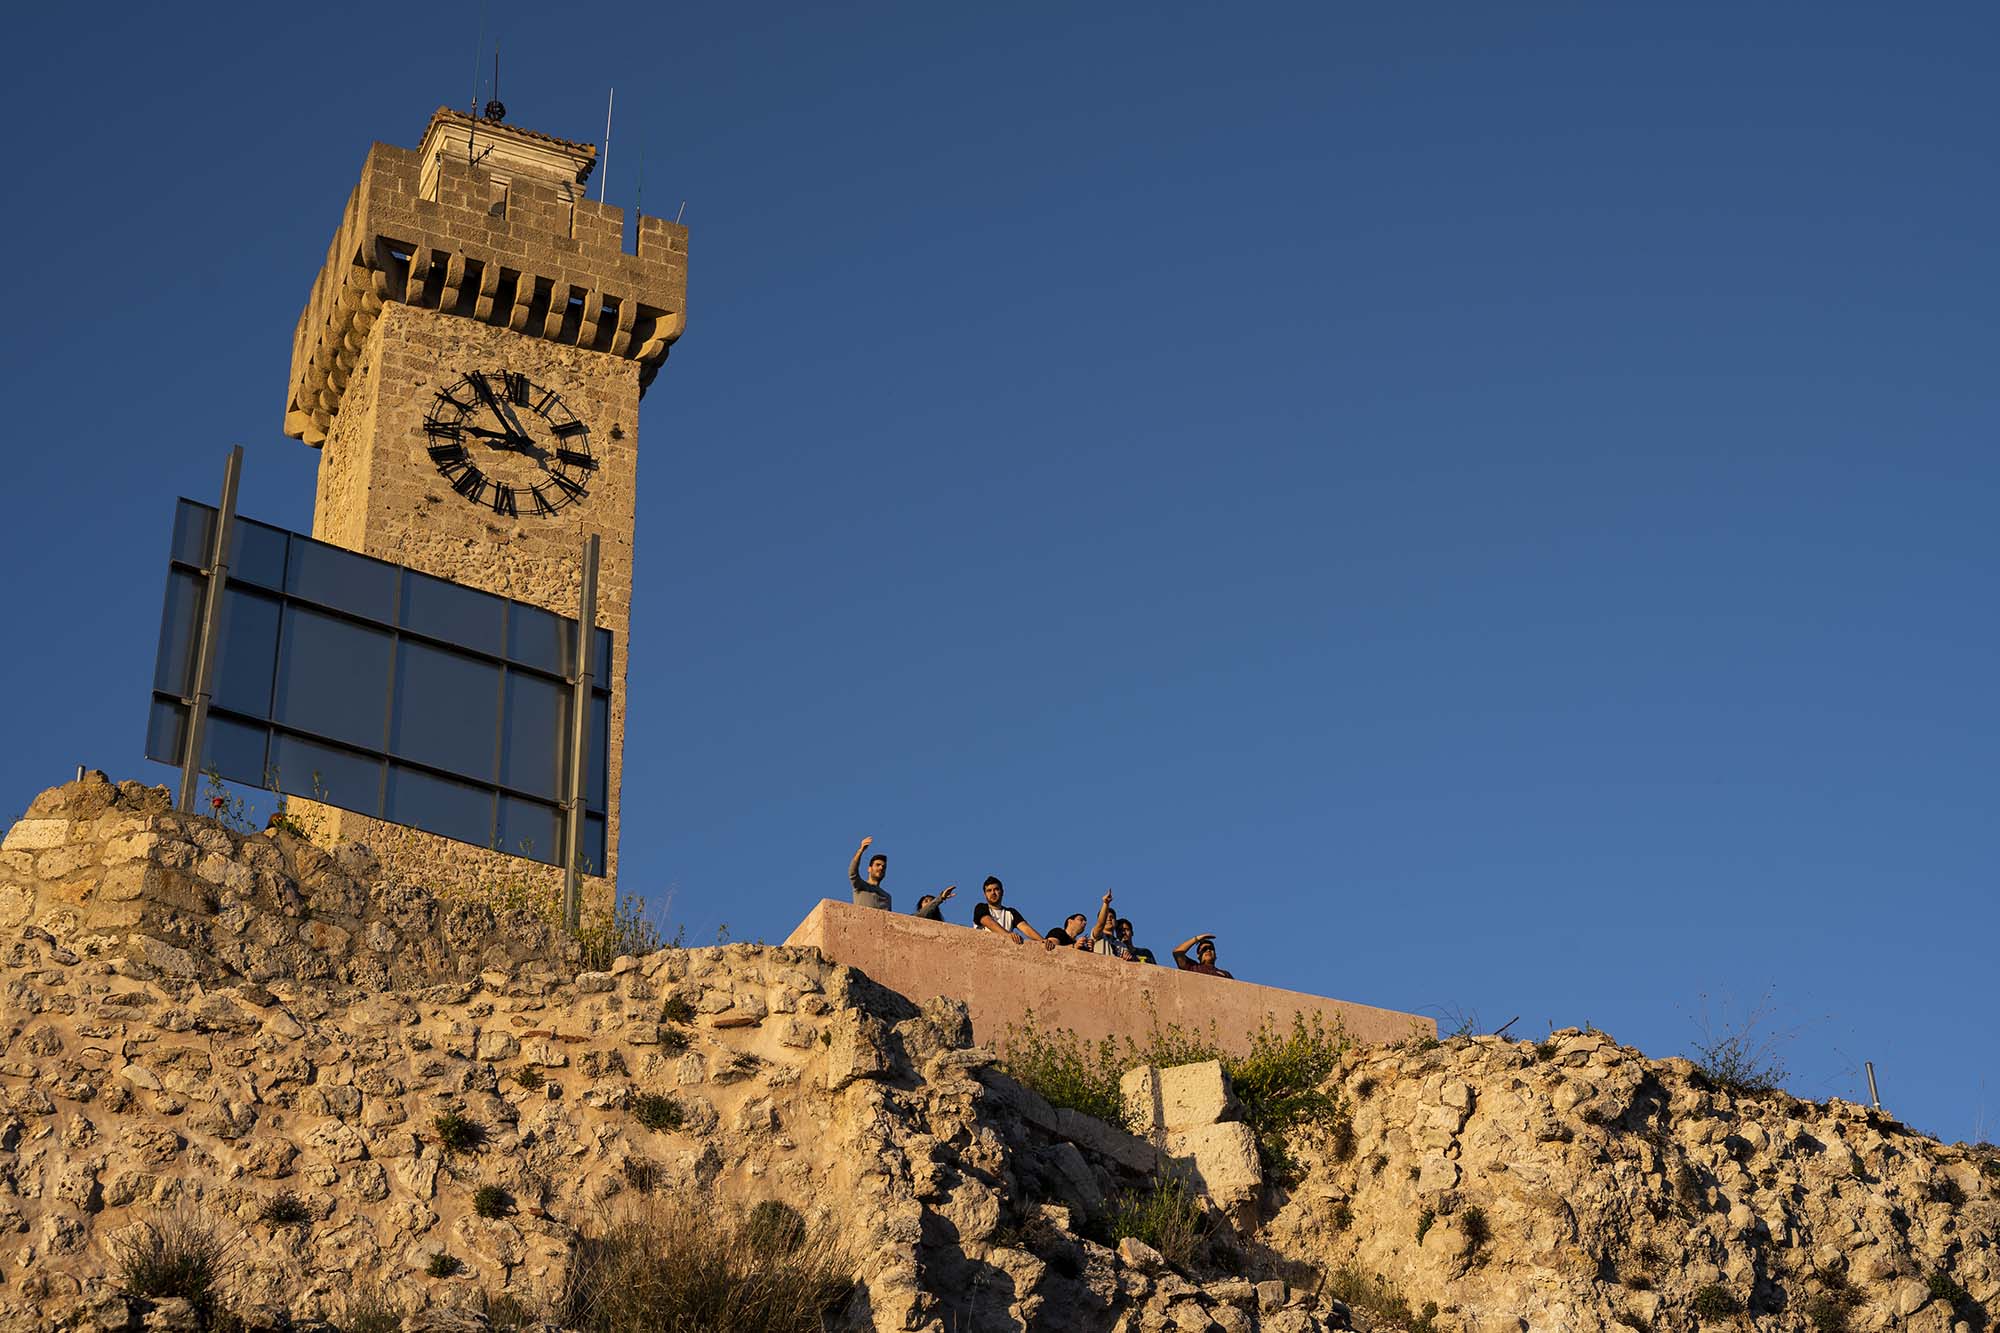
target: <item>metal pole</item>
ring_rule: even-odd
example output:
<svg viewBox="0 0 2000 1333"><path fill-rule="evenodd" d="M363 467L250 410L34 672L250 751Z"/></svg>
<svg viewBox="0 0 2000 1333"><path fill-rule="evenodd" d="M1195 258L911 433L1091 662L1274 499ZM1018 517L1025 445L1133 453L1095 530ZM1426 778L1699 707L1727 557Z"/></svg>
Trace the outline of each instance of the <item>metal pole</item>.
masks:
<svg viewBox="0 0 2000 1333"><path fill-rule="evenodd" d="M599 536L589 535L582 550L581 588L577 628L570 736L569 788L566 803L563 909L564 928L574 934L580 927L580 863L582 855L587 781L585 770L590 751L588 734L590 721L593 682L592 657L599 559Z"/></svg>
<svg viewBox="0 0 2000 1333"><path fill-rule="evenodd" d="M234 525L243 448L233 446L226 465L220 506L214 531L205 602L196 647L196 665L193 696L184 700L189 709L184 741L178 807L183 814L193 812L194 783L198 777L214 676L222 596L227 583L227 559Z"/></svg>
<svg viewBox="0 0 2000 1333"><path fill-rule="evenodd" d="M1865 1066L1872 1104L1877 1111L1881 1109L1872 1061L1865 1061Z"/></svg>

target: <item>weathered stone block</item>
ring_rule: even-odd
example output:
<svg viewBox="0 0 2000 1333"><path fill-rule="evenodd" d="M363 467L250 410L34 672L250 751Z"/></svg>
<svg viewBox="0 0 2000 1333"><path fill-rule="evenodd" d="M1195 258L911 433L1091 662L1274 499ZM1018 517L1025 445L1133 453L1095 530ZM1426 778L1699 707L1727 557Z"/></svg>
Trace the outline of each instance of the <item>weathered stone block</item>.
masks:
<svg viewBox="0 0 2000 1333"><path fill-rule="evenodd" d="M71 825L67 819L30 819L17 821L0 841L0 848L9 851L38 851L62 846L67 840Z"/></svg>

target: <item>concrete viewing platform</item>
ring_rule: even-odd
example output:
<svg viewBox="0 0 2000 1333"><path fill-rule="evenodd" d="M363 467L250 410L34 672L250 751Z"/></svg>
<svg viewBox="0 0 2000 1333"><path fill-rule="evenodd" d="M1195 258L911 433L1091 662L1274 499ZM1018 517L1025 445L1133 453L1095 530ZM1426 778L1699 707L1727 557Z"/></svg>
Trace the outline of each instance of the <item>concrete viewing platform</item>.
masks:
<svg viewBox="0 0 2000 1333"><path fill-rule="evenodd" d="M1069 1028L1091 1043L1106 1037L1145 1038L1155 1021L1202 1034L1212 1029L1223 1046L1240 1054L1264 1023L1288 1032L1294 1015L1319 1016L1358 1043L1377 1044L1437 1033L1434 1018L1176 969L1168 958L1165 966L1140 964L1033 943L1014 943L990 931L823 899L785 941L787 945L816 947L830 960L856 968L873 980L918 1002L939 994L968 1004L976 1042L993 1045L1032 1011L1043 1028Z"/></svg>

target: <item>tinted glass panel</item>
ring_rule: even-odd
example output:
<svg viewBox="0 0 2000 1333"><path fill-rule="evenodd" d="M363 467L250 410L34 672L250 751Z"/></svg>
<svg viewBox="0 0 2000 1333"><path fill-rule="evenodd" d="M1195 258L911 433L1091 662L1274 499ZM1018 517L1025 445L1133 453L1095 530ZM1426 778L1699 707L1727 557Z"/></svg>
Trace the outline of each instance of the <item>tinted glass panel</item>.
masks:
<svg viewBox="0 0 2000 1333"><path fill-rule="evenodd" d="M281 530L238 517L232 529L228 576L230 583L239 580L276 590L284 588L288 534Z"/></svg>
<svg viewBox="0 0 2000 1333"><path fill-rule="evenodd" d="M606 844L606 821L603 816L586 814L581 870L586 874L603 875L608 864Z"/></svg>
<svg viewBox="0 0 2000 1333"><path fill-rule="evenodd" d="M170 555L172 560L206 568L210 555L215 510L185 499L180 499L176 505Z"/></svg>
<svg viewBox="0 0 2000 1333"><path fill-rule="evenodd" d="M181 762L186 716L185 706L173 701L154 698L149 711L145 751L145 757L165 763L177 765Z"/></svg>
<svg viewBox="0 0 2000 1333"><path fill-rule="evenodd" d="M303 538L293 542L287 576L287 589L293 594L316 603L386 623L392 622L396 608L397 568L353 553Z"/></svg>
<svg viewBox="0 0 2000 1333"><path fill-rule="evenodd" d="M299 729L380 751L384 746L385 712L391 661L390 635L292 605L285 612L276 695L275 719Z"/></svg>
<svg viewBox="0 0 2000 1333"><path fill-rule="evenodd" d="M499 780L503 785L553 799L562 800L562 771L567 758L566 742L569 693L568 687L541 677L516 671L508 673L506 685L506 719L503 729Z"/></svg>
<svg viewBox="0 0 2000 1333"><path fill-rule="evenodd" d="M516 603L509 607L507 655L510 659L557 674L567 674L573 641L573 623L546 611Z"/></svg>
<svg viewBox="0 0 2000 1333"><path fill-rule="evenodd" d="M305 797L369 815L380 813L381 760L278 732L272 739L268 786L273 790Z"/></svg>
<svg viewBox="0 0 2000 1333"><path fill-rule="evenodd" d="M432 637L498 656L503 652L503 613L507 603L500 597L412 571L405 573L401 626Z"/></svg>
<svg viewBox="0 0 2000 1333"><path fill-rule="evenodd" d="M557 808L502 794L499 799L499 851L551 864L559 864L561 859L560 818Z"/></svg>
<svg viewBox="0 0 2000 1333"><path fill-rule="evenodd" d="M418 827L437 834L486 847L494 842L492 791L391 764L386 811L388 819Z"/></svg>
<svg viewBox="0 0 2000 1333"><path fill-rule="evenodd" d="M591 668L595 677L600 680L607 680L611 674L613 644L611 631L599 628L595 630L592 651Z"/></svg>
<svg viewBox="0 0 2000 1333"><path fill-rule="evenodd" d="M269 716L278 645L281 604L275 599L238 588L231 582L225 585L219 629L219 652L213 684L213 705L260 718Z"/></svg>
<svg viewBox="0 0 2000 1333"><path fill-rule="evenodd" d="M495 772L495 735L500 699L501 669L496 665L405 639L398 647L391 753L455 773L491 782Z"/></svg>
<svg viewBox="0 0 2000 1333"><path fill-rule="evenodd" d="M589 740L590 759L586 774L586 804L589 809L602 812L606 807L605 798L607 768L606 747L608 736L608 695L594 694L592 700Z"/></svg>
<svg viewBox="0 0 2000 1333"><path fill-rule="evenodd" d="M198 634L206 576L171 568L166 591L153 685L154 689L181 697L191 695L194 645Z"/></svg>
<svg viewBox="0 0 2000 1333"><path fill-rule="evenodd" d="M204 732L203 756L200 765L202 773L218 773L222 778L252 786L267 786L266 745L267 729L262 725L242 722L211 713Z"/></svg>

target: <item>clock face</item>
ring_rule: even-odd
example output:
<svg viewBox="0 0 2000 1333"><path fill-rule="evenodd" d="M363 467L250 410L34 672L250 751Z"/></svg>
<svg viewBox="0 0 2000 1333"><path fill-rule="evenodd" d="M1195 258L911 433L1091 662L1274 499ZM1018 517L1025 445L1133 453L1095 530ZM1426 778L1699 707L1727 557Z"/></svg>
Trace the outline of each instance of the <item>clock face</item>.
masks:
<svg viewBox="0 0 2000 1333"><path fill-rule="evenodd" d="M589 426L568 408L556 391L537 385L527 375L504 371L470 371L453 384L440 389L423 425L429 458L458 494L504 518L524 514L548 516L588 497L588 483L599 465L590 451Z"/></svg>

